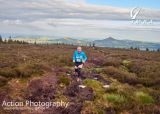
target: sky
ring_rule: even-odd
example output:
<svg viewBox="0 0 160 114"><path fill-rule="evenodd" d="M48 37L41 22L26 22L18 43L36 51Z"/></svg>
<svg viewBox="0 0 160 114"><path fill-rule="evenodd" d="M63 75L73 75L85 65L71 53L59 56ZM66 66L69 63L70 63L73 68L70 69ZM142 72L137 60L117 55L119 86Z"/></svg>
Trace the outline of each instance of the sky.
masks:
<svg viewBox="0 0 160 114"><path fill-rule="evenodd" d="M87 0L87 3L95 4L100 5L108 5L118 7L123 7L128 8L137 6L139 7L152 8L156 9L154 8L160 8L160 0Z"/></svg>
<svg viewBox="0 0 160 114"><path fill-rule="evenodd" d="M113 37L117 39L125 39L143 41L156 42L160 42L160 0L0 0L0 34L8 34L12 35L15 34L34 35L51 36L52 39L67 37L83 39L91 40L98 39L103 39L109 37Z"/></svg>

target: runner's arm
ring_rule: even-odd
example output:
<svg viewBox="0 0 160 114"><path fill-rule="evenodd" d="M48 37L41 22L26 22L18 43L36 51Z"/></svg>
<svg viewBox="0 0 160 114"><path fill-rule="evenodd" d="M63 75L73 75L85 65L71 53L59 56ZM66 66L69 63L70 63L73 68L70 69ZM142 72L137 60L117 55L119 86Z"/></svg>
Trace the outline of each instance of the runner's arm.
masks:
<svg viewBox="0 0 160 114"><path fill-rule="evenodd" d="M87 58L86 54L84 52L83 54L83 63L86 62Z"/></svg>

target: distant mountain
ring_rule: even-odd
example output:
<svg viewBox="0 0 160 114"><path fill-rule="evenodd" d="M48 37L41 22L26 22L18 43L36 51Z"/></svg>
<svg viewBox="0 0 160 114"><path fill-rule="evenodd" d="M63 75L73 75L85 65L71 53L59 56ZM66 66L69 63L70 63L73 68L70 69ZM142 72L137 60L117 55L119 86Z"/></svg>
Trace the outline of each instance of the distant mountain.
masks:
<svg viewBox="0 0 160 114"><path fill-rule="evenodd" d="M60 43L69 44L78 45L82 45L86 46L87 44L88 46L92 43L96 43L94 44L98 47L103 47L120 48L129 48L131 47L136 48L140 48L142 50L146 50L144 49L149 48L151 50L155 50L160 49L160 43L156 43L146 42L130 40L119 40L112 37L104 38L106 39L98 40L90 41L90 42L87 40L81 40L68 37L61 38L54 36L49 36L33 35L12 35L12 38L16 40L20 40L29 42L30 43L34 43L36 40L36 43ZM4 38L7 38L11 35L7 34L2 34L3 39Z"/></svg>
<svg viewBox="0 0 160 114"><path fill-rule="evenodd" d="M89 43L87 41L75 39L68 37L63 37L65 38L56 39L48 40L52 43L62 43L67 44L80 45L86 45Z"/></svg>
<svg viewBox="0 0 160 114"><path fill-rule="evenodd" d="M120 48L129 48L131 47L136 48L140 48L142 50L146 50L144 49L149 48L151 50L155 50L160 49L160 43L143 42L141 41L125 40L118 40L114 38L110 37L102 40L94 40L92 43L94 42L96 46L101 47L105 47ZM49 40L49 42L54 43L62 43L66 44L81 45L88 45L92 42L90 42L83 40L74 39L69 37L64 37L66 38L55 39Z"/></svg>
<svg viewBox="0 0 160 114"><path fill-rule="evenodd" d="M105 47L120 48L128 48L132 47L135 48L137 47L141 49L142 50L146 49L147 48L151 49L152 50L156 50L160 48L160 43L143 42L141 41L125 40L118 40L114 38L110 37L102 40L96 40L93 42L97 45L95 46Z"/></svg>

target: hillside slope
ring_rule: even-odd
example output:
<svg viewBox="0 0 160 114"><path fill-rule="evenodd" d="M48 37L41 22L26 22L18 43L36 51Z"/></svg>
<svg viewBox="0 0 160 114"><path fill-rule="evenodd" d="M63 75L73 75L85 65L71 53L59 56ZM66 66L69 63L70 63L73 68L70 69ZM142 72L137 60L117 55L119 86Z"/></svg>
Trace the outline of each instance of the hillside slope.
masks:
<svg viewBox="0 0 160 114"><path fill-rule="evenodd" d="M5 108L1 106L0 111L3 114L51 114L118 114L116 113L125 114L160 114L160 52L148 52L125 49L97 48L83 47L83 49L89 58L82 71L83 75L83 83L87 88L79 88L79 83L76 82L74 74L74 69L72 61L72 54L76 48L75 46L59 45L2 45L0 48L0 101L2 105L3 100L10 101L22 101L29 100L35 102L42 101L40 102L61 101L69 103L65 109L66 105L61 107L51 107L44 109L41 106L37 111L34 106L24 110L5 110ZM108 84L107 88L102 87Z"/></svg>

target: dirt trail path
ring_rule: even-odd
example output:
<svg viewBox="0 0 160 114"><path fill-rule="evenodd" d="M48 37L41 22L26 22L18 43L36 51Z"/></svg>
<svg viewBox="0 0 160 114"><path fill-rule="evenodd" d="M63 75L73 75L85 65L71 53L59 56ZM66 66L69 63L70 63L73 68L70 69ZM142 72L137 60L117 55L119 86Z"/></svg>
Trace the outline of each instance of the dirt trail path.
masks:
<svg viewBox="0 0 160 114"><path fill-rule="evenodd" d="M54 73L47 76L41 77L40 78L31 80L28 86L28 93L26 96L27 99L34 101L47 101L56 100L57 96L57 92L61 94L61 96L65 96L68 100L69 102L69 106L66 108L58 107L60 108L50 108L41 112L43 112L43 114L54 114L52 113L61 114L79 114L82 109L84 101L89 100L87 101L91 101L94 99L95 95L92 88L90 87L81 88L79 87L80 83L76 81L76 80L75 76L71 74L69 75L67 75L67 70L63 69L57 69L52 71ZM101 75L93 73L85 73L84 72L82 81L85 79L91 79L99 81L105 85L110 85L110 82L104 79ZM60 81L58 75L62 74L60 73L66 73L66 78L68 78L70 80L70 84L64 88L60 88L59 85L60 85Z"/></svg>

